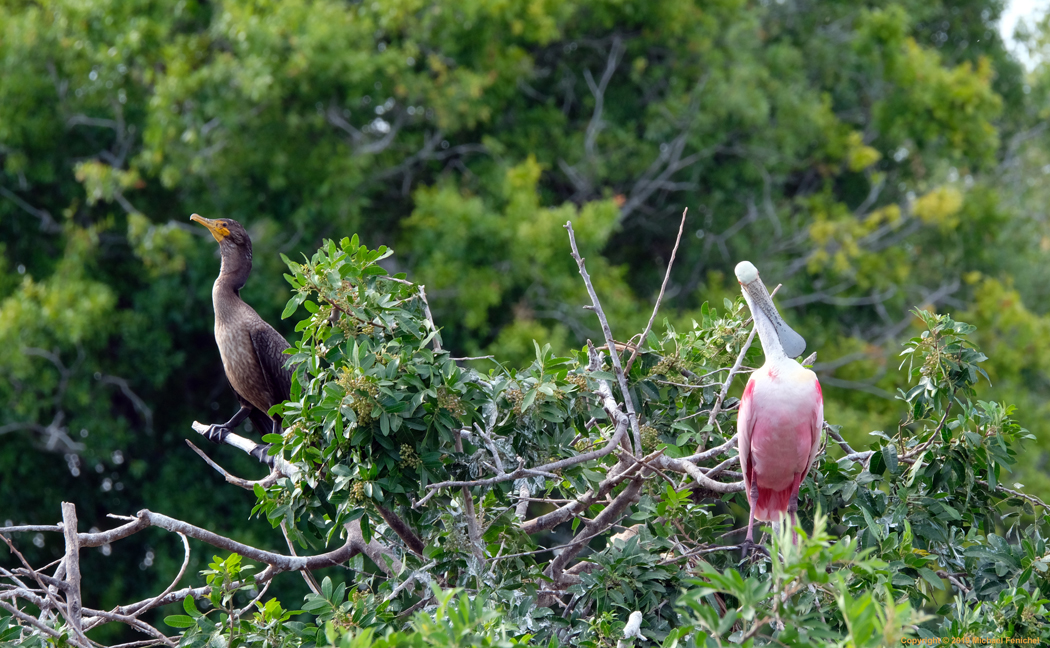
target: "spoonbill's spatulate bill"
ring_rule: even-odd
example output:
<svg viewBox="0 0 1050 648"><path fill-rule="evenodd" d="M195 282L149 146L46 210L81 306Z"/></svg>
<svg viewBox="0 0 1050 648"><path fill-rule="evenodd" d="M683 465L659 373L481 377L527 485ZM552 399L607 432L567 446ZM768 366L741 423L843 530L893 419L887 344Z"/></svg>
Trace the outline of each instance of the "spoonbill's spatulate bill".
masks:
<svg viewBox="0 0 1050 648"><path fill-rule="evenodd" d="M753 317L765 356L764 365L751 375L740 402L738 413L738 446L746 494L751 508L745 546L753 545L754 520L779 521L787 515L795 526L799 487L812 465L818 450L823 419L822 393L816 375L793 359L805 351L806 341L785 323L777 311L754 265L746 260L737 265L735 272Z"/></svg>

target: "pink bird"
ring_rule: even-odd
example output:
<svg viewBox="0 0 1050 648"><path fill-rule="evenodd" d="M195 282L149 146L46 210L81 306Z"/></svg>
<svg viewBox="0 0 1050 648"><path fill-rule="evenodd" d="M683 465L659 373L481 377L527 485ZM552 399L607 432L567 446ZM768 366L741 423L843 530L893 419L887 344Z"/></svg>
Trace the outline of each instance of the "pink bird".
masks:
<svg viewBox="0 0 1050 648"><path fill-rule="evenodd" d="M793 360L805 351L806 341L787 325L779 315L754 265L746 260L736 266L735 272L753 317L765 356L764 365L752 374L747 384L738 409L738 446L745 490L751 508L746 539L744 543L745 553L753 546L753 528L755 519L780 522L785 515L789 516L793 528L796 523L799 489L813 463L819 447L823 416L822 392L816 375Z"/></svg>

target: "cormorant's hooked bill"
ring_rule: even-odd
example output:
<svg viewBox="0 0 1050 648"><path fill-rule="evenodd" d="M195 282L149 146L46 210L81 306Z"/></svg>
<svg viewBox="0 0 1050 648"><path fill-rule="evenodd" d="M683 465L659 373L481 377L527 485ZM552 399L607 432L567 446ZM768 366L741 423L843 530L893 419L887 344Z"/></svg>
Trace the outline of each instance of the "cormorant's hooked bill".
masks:
<svg viewBox="0 0 1050 648"><path fill-rule="evenodd" d="M216 241L221 243L231 233L228 227L222 220L214 220L205 218L195 213L191 215L190 219L203 225L211 232Z"/></svg>
<svg viewBox="0 0 1050 648"><path fill-rule="evenodd" d="M791 328L781 317L759 275L757 268L750 261L741 261L734 270L738 280L749 298L753 316L756 320L760 317L764 317L772 326L779 340L785 355L789 358L797 358L802 355L806 347L805 339Z"/></svg>

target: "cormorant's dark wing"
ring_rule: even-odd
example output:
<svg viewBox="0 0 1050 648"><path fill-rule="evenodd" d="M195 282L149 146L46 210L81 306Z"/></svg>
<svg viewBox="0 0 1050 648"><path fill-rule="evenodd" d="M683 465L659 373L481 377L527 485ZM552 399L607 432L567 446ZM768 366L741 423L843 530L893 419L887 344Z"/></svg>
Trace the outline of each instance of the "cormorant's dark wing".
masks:
<svg viewBox="0 0 1050 648"><path fill-rule="evenodd" d="M274 400L271 406L289 399L291 384L291 370L285 368L284 363L289 357L282 352L291 345L274 329L264 322L264 326L257 327L250 332L252 343L270 393Z"/></svg>

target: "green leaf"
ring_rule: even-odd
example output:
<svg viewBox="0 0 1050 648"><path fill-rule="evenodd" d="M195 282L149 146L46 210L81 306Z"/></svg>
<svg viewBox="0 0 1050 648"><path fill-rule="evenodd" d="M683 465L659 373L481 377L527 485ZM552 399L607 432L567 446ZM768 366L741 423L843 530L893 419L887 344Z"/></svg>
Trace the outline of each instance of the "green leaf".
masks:
<svg viewBox="0 0 1050 648"><path fill-rule="evenodd" d="M187 596L183 601L183 605L184 609L189 616L194 618L198 618L202 616L202 614L197 608L193 597Z"/></svg>
<svg viewBox="0 0 1050 648"><path fill-rule="evenodd" d="M943 580L930 569L926 567L919 567L917 570L924 580L930 584L930 585L939 590L945 590Z"/></svg>
<svg viewBox="0 0 1050 648"><path fill-rule="evenodd" d="M188 628L196 626L196 621L191 617L184 615L170 615L165 618L165 623L171 627L180 628Z"/></svg>
<svg viewBox="0 0 1050 648"><path fill-rule="evenodd" d="M883 449L883 457L885 460L886 466L890 473L895 474L898 472L898 467L899 467L897 450L894 445L890 444Z"/></svg>
<svg viewBox="0 0 1050 648"><path fill-rule="evenodd" d="M882 475L886 470L886 463L882 451L875 451L870 459L869 466L869 472L874 475Z"/></svg>

